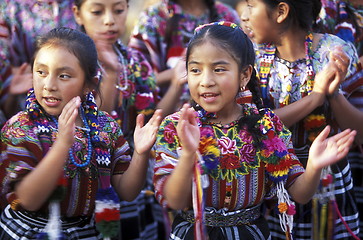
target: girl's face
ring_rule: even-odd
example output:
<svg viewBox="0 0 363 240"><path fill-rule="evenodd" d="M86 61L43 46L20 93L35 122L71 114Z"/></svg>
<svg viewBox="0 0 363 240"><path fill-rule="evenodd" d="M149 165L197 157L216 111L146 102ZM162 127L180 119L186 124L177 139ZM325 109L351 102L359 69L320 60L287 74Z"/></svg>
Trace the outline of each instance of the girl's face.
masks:
<svg viewBox="0 0 363 240"><path fill-rule="evenodd" d="M227 51L216 46L213 42L208 41L194 47L190 53L187 65L188 81L191 96L193 100L209 112L216 112L220 116L229 116L231 112L239 111L235 99L236 95L240 88L246 84L244 74L239 72L239 68L237 63Z"/></svg>
<svg viewBox="0 0 363 240"><path fill-rule="evenodd" d="M86 33L95 41L105 41L111 44L115 43L116 39L117 41L125 31L126 27L126 20L128 8L128 4L126 0L85 0L79 9L74 5L73 10L76 20L78 24L84 26Z"/></svg>
<svg viewBox="0 0 363 240"><path fill-rule="evenodd" d="M241 17L242 23L242 27L244 31L249 37L253 41L258 44L267 43L274 43L274 34L277 28L276 22L274 20L273 12L270 13L273 15L269 15L267 7L263 0L247 0L247 5L242 11Z"/></svg>
<svg viewBox="0 0 363 240"><path fill-rule="evenodd" d="M35 57L33 68L33 85L36 98L39 103L47 113L53 116L59 116L61 113L65 105L74 97L83 95L85 83L85 75L83 70L81 67L77 58L65 48L57 46L45 46L40 49Z"/></svg>

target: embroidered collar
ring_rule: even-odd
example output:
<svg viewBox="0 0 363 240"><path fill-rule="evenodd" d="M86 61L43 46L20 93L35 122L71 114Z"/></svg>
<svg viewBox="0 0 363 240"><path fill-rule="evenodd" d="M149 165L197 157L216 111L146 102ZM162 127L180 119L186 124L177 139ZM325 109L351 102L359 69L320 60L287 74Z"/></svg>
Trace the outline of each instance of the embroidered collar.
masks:
<svg viewBox="0 0 363 240"><path fill-rule="evenodd" d="M216 180L219 179L224 179L229 182L241 175L249 174L249 169L260 167L260 162L264 162L269 178L276 183L280 181L286 180L288 176L289 168L293 162L284 142L276 133L282 130L282 124L277 124L274 127L270 122L278 119L271 111L269 114L265 114L258 122L256 126L261 130L262 141L258 145L253 142L252 137L245 136L249 141L243 141L240 136L241 132L237 132L237 127L232 128L225 132L215 129L211 130L202 128L199 150L201 156L203 173L209 175ZM201 128L203 116L206 112L204 109L198 109L198 123ZM243 105L244 111L249 114L258 112L256 109ZM250 149L248 153L240 153L239 149ZM225 151L225 145L236 146ZM221 137L219 140L215 138L216 130ZM246 154L252 157L246 158ZM245 147L243 147L243 142L245 142ZM235 151L228 153L234 149Z"/></svg>

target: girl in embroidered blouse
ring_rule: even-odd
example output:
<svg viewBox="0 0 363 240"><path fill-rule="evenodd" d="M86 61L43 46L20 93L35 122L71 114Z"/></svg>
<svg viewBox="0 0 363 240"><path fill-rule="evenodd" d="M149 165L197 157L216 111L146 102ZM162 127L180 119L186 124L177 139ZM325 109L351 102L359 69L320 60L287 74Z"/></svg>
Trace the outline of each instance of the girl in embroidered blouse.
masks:
<svg viewBox="0 0 363 240"><path fill-rule="evenodd" d="M180 210L180 214L175 218L170 239L194 239L193 228L196 239L204 239L206 233L210 239L270 239L269 227L261 212L261 205L266 199L277 198L281 217L281 224L287 235L291 234L294 209L294 204L288 195L295 201L302 203L309 201L318 186L321 172L324 167L336 162L346 155L355 136L355 131L347 130L329 138L330 127L326 127L314 142L310 150L309 160L305 170L294 153L289 131L271 110L262 106L256 74L254 67L255 56L252 43L241 29L236 24L225 22L205 24L197 29L188 46L186 57L187 76L194 108L187 104L178 112L168 116L162 121L156 142L156 160L154 182L157 198L164 207ZM236 103L236 95L247 86L253 94L254 105Z"/></svg>
<svg viewBox="0 0 363 240"><path fill-rule="evenodd" d="M362 142L363 130L362 126L363 114L359 109L361 101L357 99L347 100L343 94L351 94L355 91L362 92L363 85L358 82L361 78L353 78L359 66L357 53L354 47L336 36L328 34L320 34L312 32L312 26L321 8L321 0L291 1L257 0L248 0L246 9L241 16L243 28L248 35L257 45L256 65L259 75L264 104L272 108L282 121L292 132L294 148L301 162L306 166L307 156L311 143L318 133L322 131L327 124L333 125L333 132L348 128L357 130L356 140ZM295 221L296 239L305 239L317 234L320 230L324 233L321 239L329 239L329 235L334 234L335 239L348 239L358 233L358 214L352 186L351 170L347 158L327 169L335 180L331 184L336 190L333 197L320 191L308 205L298 207L297 221ZM280 230L277 217L273 211L269 222L273 232L273 237L280 238L283 234ZM320 207L333 207L335 214L329 216L319 210ZM320 228L318 223L313 222L319 215L323 219L334 219L330 221L323 221ZM327 231L323 230L326 223L331 223ZM342 218L338 218L338 211L341 212ZM312 213L319 211L318 215Z"/></svg>
<svg viewBox="0 0 363 240"><path fill-rule="evenodd" d="M155 76L152 67L140 51L124 46L120 39L125 32L127 15L129 8L129 0L75 0L73 9L75 18L77 22L81 27L94 41L97 48L100 67L99 78L100 94L96 96L97 101L100 109L105 111L112 115L120 125L125 137L129 143L132 150L134 141L133 132L135 127L137 114L143 113L146 118L150 118L160 102L162 105L165 99L158 99L158 89L156 85ZM135 200L130 202L121 202L122 207L121 212L121 234L123 238L142 238L142 236L153 236L148 239L153 239L158 240L165 236L162 210L151 192L153 191L152 180L152 167L150 166L147 178L147 183L143 190ZM145 217L149 220L144 221Z"/></svg>
<svg viewBox="0 0 363 240"><path fill-rule="evenodd" d="M18 113L7 122L1 132L1 165L0 170L2 194L6 194L9 204L1 215L0 226L0 239L11 239L22 237L28 239L99 239L115 236L118 232L119 218L119 198L129 201L136 197L144 185L150 150L155 141L156 133L161 120L161 114L158 110L144 127L144 116L140 114L137 118L137 123L134 135L135 141L135 149L132 156L127 142L123 136L119 125L105 112L98 110L92 93L96 86L97 60L97 51L92 39L81 32L67 28L57 28L38 39L32 67L33 75L33 88L28 93L26 110ZM94 219L98 228L96 231Z"/></svg>

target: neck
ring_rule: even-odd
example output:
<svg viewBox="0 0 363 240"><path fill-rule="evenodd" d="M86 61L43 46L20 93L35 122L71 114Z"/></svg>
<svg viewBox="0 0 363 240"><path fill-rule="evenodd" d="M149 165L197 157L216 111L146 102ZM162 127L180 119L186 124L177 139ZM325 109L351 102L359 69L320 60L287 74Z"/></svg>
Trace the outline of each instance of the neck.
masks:
<svg viewBox="0 0 363 240"><path fill-rule="evenodd" d="M295 61L299 59L305 58L305 38L308 32L304 31L300 30L301 31L289 31L281 35L280 40L276 45L277 51L276 53L278 57L291 62Z"/></svg>
<svg viewBox="0 0 363 240"><path fill-rule="evenodd" d="M230 123L234 121L239 119L242 115L242 106L238 104L237 103L234 107L229 110L228 109L224 109L221 111L217 113L217 118L213 119L211 119L211 122L219 123L223 125L229 124Z"/></svg>
<svg viewBox="0 0 363 240"><path fill-rule="evenodd" d="M199 0L185 0L183 1L179 1L178 5L179 4L182 7L183 11L189 14L196 16L200 16L204 14L207 9L207 4L206 6L205 1Z"/></svg>

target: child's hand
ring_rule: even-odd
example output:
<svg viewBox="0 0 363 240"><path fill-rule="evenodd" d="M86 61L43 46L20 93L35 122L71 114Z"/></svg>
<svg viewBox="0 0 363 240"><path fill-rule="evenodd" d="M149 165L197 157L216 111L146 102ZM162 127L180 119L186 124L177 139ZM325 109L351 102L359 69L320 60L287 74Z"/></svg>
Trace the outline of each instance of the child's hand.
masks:
<svg viewBox="0 0 363 240"><path fill-rule="evenodd" d="M187 151L190 153L195 153L197 150L199 146L200 138L200 129L198 125L197 124L197 119L196 112L191 108L190 108L189 104L184 104L181 110L181 114L177 127L177 133L180 139L183 151Z"/></svg>
<svg viewBox="0 0 363 240"><path fill-rule="evenodd" d="M330 53L330 58L328 64L318 73L317 73L315 77L313 91L319 93L326 95L331 95L338 90L339 86L345 79L348 70L349 64L349 58L343 51L340 46L335 49L335 50Z"/></svg>
<svg viewBox="0 0 363 240"><path fill-rule="evenodd" d="M107 41L97 40L95 43L97 50L98 58L101 63L103 68L107 71L116 71L117 73L120 71L121 67L119 62L118 57L114 49L112 44L105 42ZM104 73L107 74L107 72Z"/></svg>
<svg viewBox="0 0 363 240"><path fill-rule="evenodd" d="M57 139L59 139L63 142L71 147L74 141L74 140L76 121L78 114L78 110L81 104L81 100L79 96L75 97L66 104L61 113L58 119L58 135Z"/></svg>
<svg viewBox="0 0 363 240"><path fill-rule="evenodd" d="M339 89L339 85L345 80L350 62L350 60L346 53L345 53L340 46L330 53L330 55L329 67L330 67L336 70L335 78L329 83L327 94L331 95Z"/></svg>
<svg viewBox="0 0 363 240"><path fill-rule="evenodd" d="M319 170L325 167L335 163L345 157L349 151L349 149L354 140L356 132L349 129L346 130L331 137L327 138L331 129L328 125L317 137L313 142L309 151L309 163L315 170Z"/></svg>
<svg viewBox="0 0 363 240"><path fill-rule="evenodd" d="M29 63L24 63L19 67L12 67L13 77L10 83L9 90L10 93L16 95L26 93L32 86L32 80L33 82L32 74Z"/></svg>
<svg viewBox="0 0 363 240"><path fill-rule="evenodd" d="M162 119L162 111L163 110L159 109L154 112L154 113L152 117L144 127L144 115L140 113L137 117L136 121L136 125L134 133L134 137L135 151L136 152L140 155L144 154L149 152L154 144L156 139L156 135Z"/></svg>

